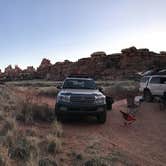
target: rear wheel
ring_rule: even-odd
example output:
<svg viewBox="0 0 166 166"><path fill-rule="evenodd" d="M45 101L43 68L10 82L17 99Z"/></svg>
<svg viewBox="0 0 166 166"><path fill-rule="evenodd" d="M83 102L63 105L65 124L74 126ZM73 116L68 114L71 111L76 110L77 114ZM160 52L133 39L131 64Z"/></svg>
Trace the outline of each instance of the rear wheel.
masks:
<svg viewBox="0 0 166 166"><path fill-rule="evenodd" d="M144 93L144 98L146 102L151 102L153 99L153 97L150 91L151 90L145 90Z"/></svg>
<svg viewBox="0 0 166 166"><path fill-rule="evenodd" d="M104 112L103 112L98 115L97 114L97 118L98 122L102 124L106 122L106 120L107 114L105 110Z"/></svg>

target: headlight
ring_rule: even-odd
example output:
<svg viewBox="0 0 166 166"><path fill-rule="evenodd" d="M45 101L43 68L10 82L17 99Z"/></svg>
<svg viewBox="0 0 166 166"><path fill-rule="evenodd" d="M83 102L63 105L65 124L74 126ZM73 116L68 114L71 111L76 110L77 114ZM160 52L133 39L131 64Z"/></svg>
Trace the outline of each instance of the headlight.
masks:
<svg viewBox="0 0 166 166"><path fill-rule="evenodd" d="M68 95L58 95L57 98L57 102L61 101L62 102L68 102L66 103L70 102L70 96Z"/></svg>
<svg viewBox="0 0 166 166"><path fill-rule="evenodd" d="M95 104L106 104L106 101L105 96L95 96Z"/></svg>

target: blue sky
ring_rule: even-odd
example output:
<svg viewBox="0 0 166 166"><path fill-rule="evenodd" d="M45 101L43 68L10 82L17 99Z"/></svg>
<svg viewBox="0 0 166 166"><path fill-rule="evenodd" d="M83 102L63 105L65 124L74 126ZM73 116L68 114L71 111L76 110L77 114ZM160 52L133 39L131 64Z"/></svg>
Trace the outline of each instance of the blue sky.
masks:
<svg viewBox="0 0 166 166"><path fill-rule="evenodd" d="M48 58L53 63L67 59L74 61L80 58L89 56L92 52L101 50L106 51L106 54L120 52L121 48L129 47L134 45L139 48L147 47L151 50L158 52L166 49L165 45L166 41L166 9L166 0L0 0L0 56L1 60L0 67L2 69L9 64L13 65L17 64L23 68L29 65L38 66L43 58Z"/></svg>

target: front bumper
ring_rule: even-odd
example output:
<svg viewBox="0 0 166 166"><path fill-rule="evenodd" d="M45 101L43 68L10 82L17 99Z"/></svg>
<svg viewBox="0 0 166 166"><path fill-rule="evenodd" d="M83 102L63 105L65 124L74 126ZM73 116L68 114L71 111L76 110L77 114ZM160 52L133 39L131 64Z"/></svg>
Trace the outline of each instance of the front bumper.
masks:
<svg viewBox="0 0 166 166"><path fill-rule="evenodd" d="M106 105L75 105L68 103L69 104L65 103L57 103L55 107L55 113L58 114L77 114L92 115L97 115L105 111L106 111Z"/></svg>

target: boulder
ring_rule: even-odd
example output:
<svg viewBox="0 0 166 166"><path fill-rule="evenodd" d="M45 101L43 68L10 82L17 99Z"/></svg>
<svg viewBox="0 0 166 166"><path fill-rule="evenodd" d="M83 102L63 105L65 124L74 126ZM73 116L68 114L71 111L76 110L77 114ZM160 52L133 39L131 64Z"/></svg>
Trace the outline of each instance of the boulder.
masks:
<svg viewBox="0 0 166 166"><path fill-rule="evenodd" d="M92 58L101 57L105 57L106 55L106 53L102 51L97 51L99 52L95 52L90 55Z"/></svg>
<svg viewBox="0 0 166 166"><path fill-rule="evenodd" d="M134 46L124 49L121 50L121 51L123 54L128 53L137 52L137 48Z"/></svg>

